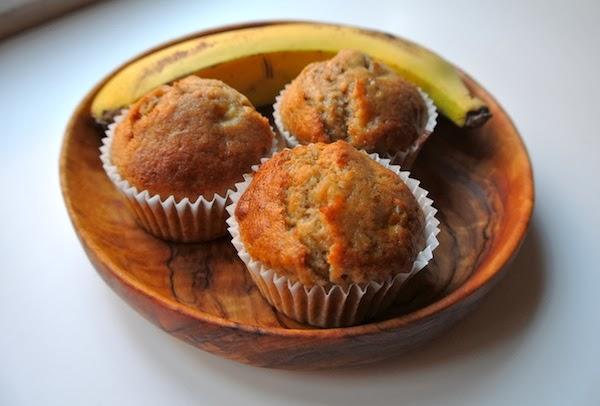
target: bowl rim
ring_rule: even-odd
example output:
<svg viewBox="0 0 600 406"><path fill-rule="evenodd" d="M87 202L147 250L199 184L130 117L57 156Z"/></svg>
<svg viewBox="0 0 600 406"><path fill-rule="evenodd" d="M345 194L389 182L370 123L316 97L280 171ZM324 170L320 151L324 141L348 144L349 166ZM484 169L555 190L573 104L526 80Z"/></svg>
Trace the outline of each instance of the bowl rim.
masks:
<svg viewBox="0 0 600 406"><path fill-rule="evenodd" d="M69 140L73 135L75 125L82 115L88 115L91 102L102 86L115 74L130 64L147 55L163 48L188 40L212 34L238 29L293 23L322 24L355 28L368 32L412 42L396 35L368 28L342 24L309 20L265 20L225 25L188 34L154 46L127 60L102 78L82 99L71 116L65 130L60 153L59 169L61 190L68 213L76 233L89 256L93 255L106 270L123 284L156 303L160 306L195 320L223 328L239 329L245 332L283 337L306 338L348 338L405 328L412 324L425 321L441 313L466 300L494 281L516 253L524 239L532 217L535 197L533 171L529 154L521 136L511 118L493 96L475 80L459 68L455 67L467 80L477 85L484 95L494 103L516 136L527 159L527 177L523 181L522 197L518 219L497 249L494 256L484 263L478 265L478 270L461 285L449 294L423 307L402 315L384 320L349 327L308 329L258 326L236 322L210 314L162 296L147 288L145 284L121 272L116 264L99 249L86 229L81 226L69 192L66 169L69 144Z"/></svg>

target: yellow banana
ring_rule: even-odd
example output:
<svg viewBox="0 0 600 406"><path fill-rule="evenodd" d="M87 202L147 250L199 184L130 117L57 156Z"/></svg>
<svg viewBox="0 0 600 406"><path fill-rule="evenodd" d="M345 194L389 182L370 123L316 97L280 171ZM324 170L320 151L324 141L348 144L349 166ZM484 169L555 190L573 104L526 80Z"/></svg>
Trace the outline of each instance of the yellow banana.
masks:
<svg viewBox="0 0 600 406"><path fill-rule="evenodd" d="M145 56L130 64L111 77L98 93L92 103L91 112L95 119L101 122L117 110L130 104L155 87L190 74L220 79L244 94L257 106L270 104L283 86L294 78L308 63L329 58L340 49L349 48L364 52L385 63L407 79L419 86L430 95L442 113L459 126L475 127L483 124L490 116L488 108L479 98L472 96L453 66L437 55L408 41L377 32L348 27L316 23L276 23L266 25L228 30L180 42Z"/></svg>

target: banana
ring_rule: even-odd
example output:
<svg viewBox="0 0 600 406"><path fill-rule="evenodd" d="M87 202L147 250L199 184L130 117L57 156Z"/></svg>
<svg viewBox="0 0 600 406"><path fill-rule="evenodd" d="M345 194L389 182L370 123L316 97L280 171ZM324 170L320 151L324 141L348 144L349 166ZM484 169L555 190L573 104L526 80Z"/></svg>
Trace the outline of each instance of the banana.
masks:
<svg viewBox="0 0 600 406"><path fill-rule="evenodd" d="M349 27L316 23L274 23L265 25L227 30L176 43L140 58L114 74L98 92L91 105L92 116L99 122L105 122L119 109L130 104L157 86L191 74L219 79L246 95L257 106L271 104L283 86L297 76L308 63L331 58L339 49L350 48L364 52L388 65L408 80L419 86L431 96L439 110L459 127L474 127L482 125L490 116L489 110L480 99L472 95L453 66L437 55L408 41L378 32Z"/></svg>

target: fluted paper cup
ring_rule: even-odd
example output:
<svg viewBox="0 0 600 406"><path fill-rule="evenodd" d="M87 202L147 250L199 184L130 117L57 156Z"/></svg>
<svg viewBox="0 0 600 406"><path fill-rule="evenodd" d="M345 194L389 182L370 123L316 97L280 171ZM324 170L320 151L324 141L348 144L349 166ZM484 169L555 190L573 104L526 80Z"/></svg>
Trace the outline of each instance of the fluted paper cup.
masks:
<svg viewBox="0 0 600 406"><path fill-rule="evenodd" d="M355 325L369 319L386 309L395 299L401 286L411 277L424 268L433 257L433 252L438 245L439 221L434 217L437 211L432 205L433 201L427 197L428 192L421 188L417 180L410 178L409 172L401 171L399 166L391 165L389 159L382 159L376 154L368 155L385 167L396 173L409 188L422 210L426 221L424 233L426 245L418 255L410 272L398 274L388 280L357 284L351 284L346 287L334 284L306 286L290 279L252 258L245 248L240 236L239 225L235 216L235 210L239 200L252 181L252 174L245 175L243 182L236 184L236 191L230 195L232 202L227 208L230 216L227 220L229 233L239 256L245 264L250 275L262 294L272 306L287 316L302 323L320 327L339 327ZM253 172L258 171L258 165L253 167Z"/></svg>
<svg viewBox="0 0 600 406"><path fill-rule="evenodd" d="M120 175L116 166L112 163L111 156L112 144L116 127L125 117L127 110L123 110L108 127L102 140L100 160L107 175L118 190L126 199L133 212L138 223L150 233L162 239L180 242L195 242L206 241L220 237L227 234L227 226L225 221L228 216L226 209L233 189L227 190L224 195L216 194L210 199L200 196L193 201L186 197L178 201L171 195L164 198L156 194L152 194L145 190L140 191ZM270 155L276 151L277 140L275 136Z"/></svg>

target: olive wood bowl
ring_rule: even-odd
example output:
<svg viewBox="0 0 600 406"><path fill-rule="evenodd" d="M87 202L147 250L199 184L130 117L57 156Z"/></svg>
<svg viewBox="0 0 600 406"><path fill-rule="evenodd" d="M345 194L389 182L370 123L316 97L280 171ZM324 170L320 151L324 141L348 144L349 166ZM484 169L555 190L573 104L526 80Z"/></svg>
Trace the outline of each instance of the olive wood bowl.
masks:
<svg viewBox="0 0 600 406"><path fill-rule="evenodd" d="M137 225L124 200L115 189L103 171L99 157L99 149L102 132L90 115L91 101L110 75L89 92L73 113L65 133L60 160L61 187L68 211L76 232L90 260L105 282L139 313L166 332L203 350L237 361L263 367L298 369L318 369L370 363L397 355L426 341L450 326L473 309L499 278L523 241L533 209L533 180L531 166L525 146L511 120L489 93L467 75L462 74L470 90L486 102L493 116L485 125L477 129L459 128L442 117L434 133L421 152L412 170L413 176L421 180L439 210L437 217L441 222L440 244L430 265L405 284L398 300L389 311L369 323L346 328L320 329L299 324L277 312L263 298L252 282L228 238L197 244L172 243L154 238ZM185 39L201 37L206 31L157 47L148 53Z"/></svg>

